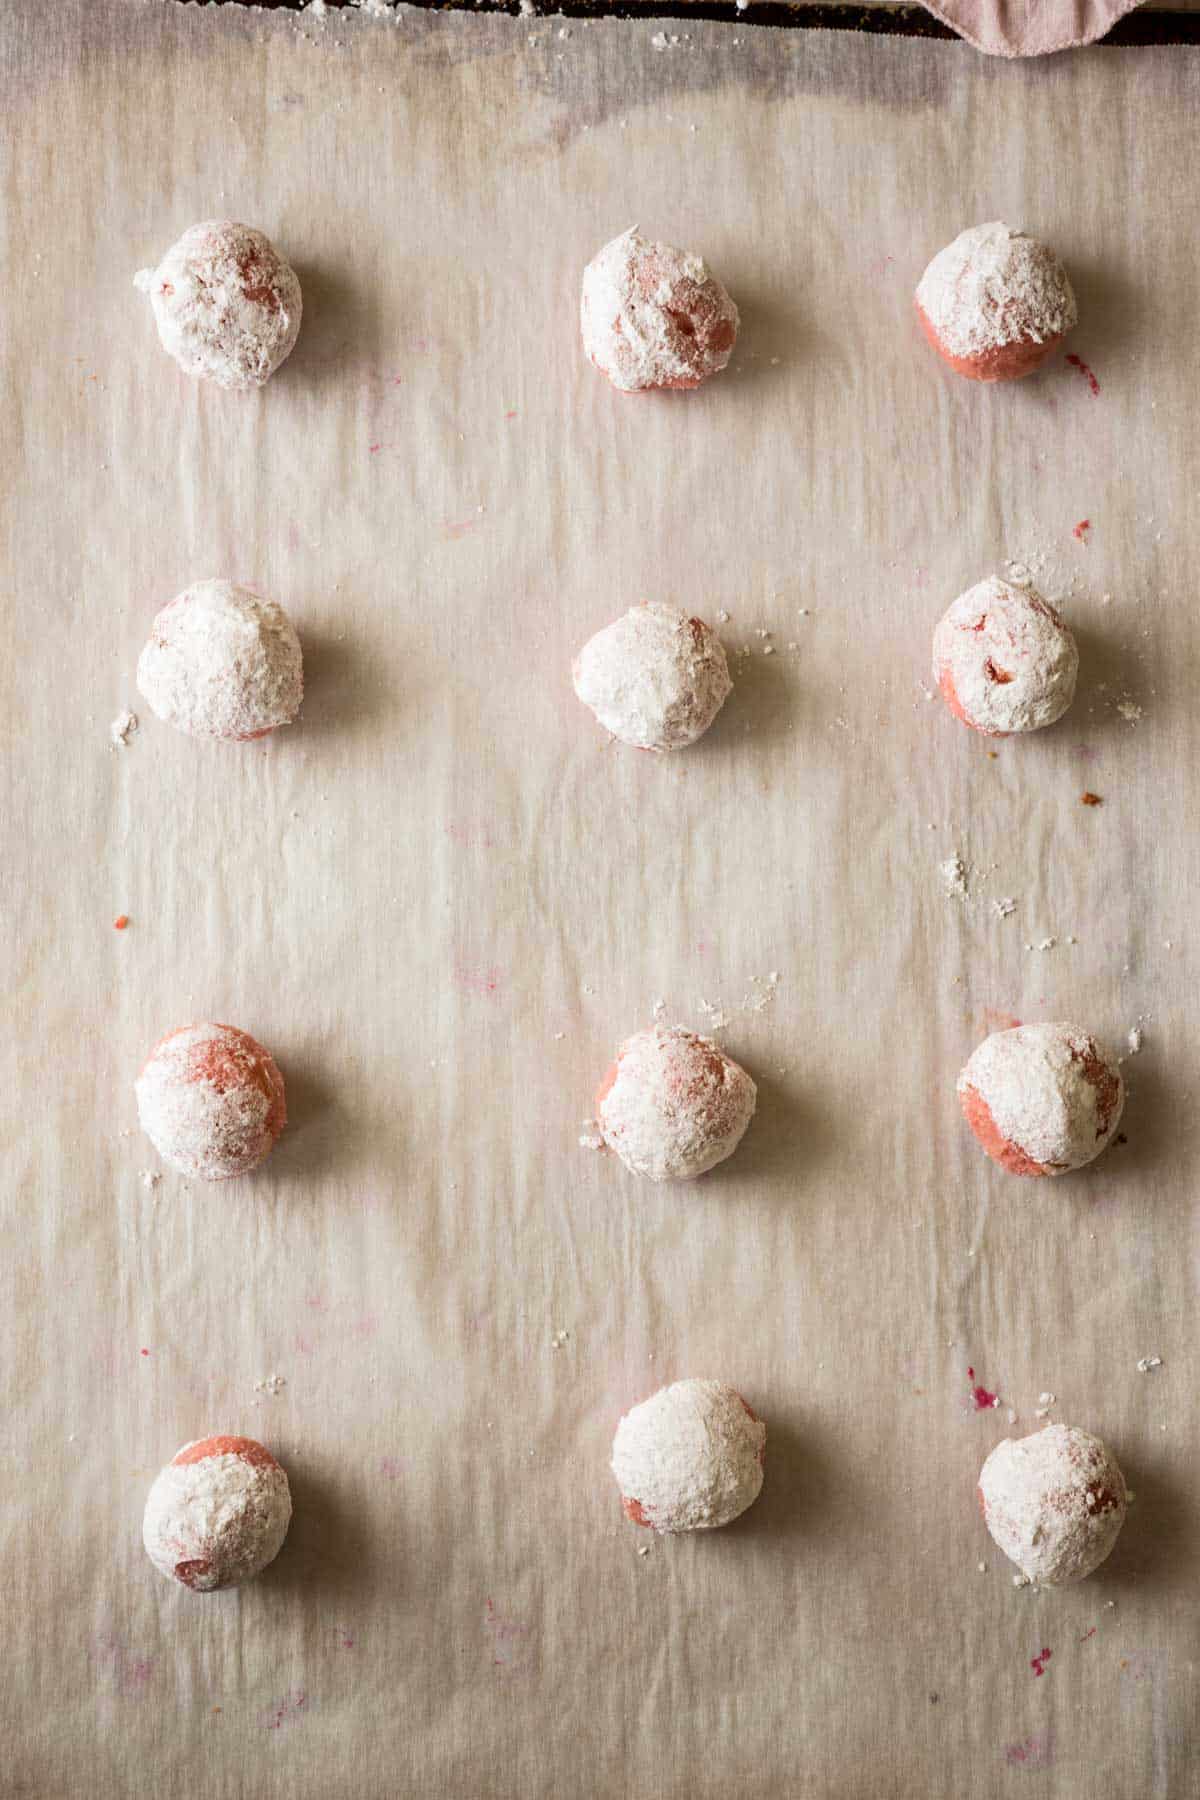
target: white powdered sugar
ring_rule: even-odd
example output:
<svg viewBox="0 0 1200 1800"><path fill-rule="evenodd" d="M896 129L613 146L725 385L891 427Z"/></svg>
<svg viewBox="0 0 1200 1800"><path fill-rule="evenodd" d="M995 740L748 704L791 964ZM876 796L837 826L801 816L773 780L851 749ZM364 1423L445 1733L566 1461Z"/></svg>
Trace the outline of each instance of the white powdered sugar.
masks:
<svg viewBox="0 0 1200 1800"><path fill-rule="evenodd" d="M143 1543L158 1571L198 1593L234 1586L255 1576L279 1554L293 1512L286 1473L266 1449L249 1438L219 1436L186 1444L158 1476L149 1493L143 1518Z"/></svg>
<svg viewBox="0 0 1200 1800"><path fill-rule="evenodd" d="M597 1115L604 1142L631 1171L655 1181L696 1178L730 1156L741 1140L755 1111L756 1087L750 1076L711 1040L682 1028L655 1025L630 1037L622 1047L597 1096Z"/></svg>
<svg viewBox="0 0 1200 1800"><path fill-rule="evenodd" d="M1001 736L1034 730L1052 724L1068 709L1074 696L1079 660L1076 642L1056 610L1030 588L1019 588L993 575L958 596L938 623L933 638L933 677L949 708L965 723L986 735Z"/></svg>
<svg viewBox="0 0 1200 1800"><path fill-rule="evenodd" d="M1100 1439L1076 1427L1054 1424L1022 1439L1001 1441L986 1459L979 1480L979 1496L985 1522L994 1541L1032 1583L1058 1585L1081 1581L1103 1562L1113 1549L1126 1515L1128 1495L1123 1475L1110 1450Z"/></svg>
<svg viewBox="0 0 1200 1800"><path fill-rule="evenodd" d="M957 1087L965 1116L984 1149L1013 1173L1056 1176L1085 1165L1099 1155L1116 1131L1125 1101L1120 1070L1089 1033L1067 1023L1022 1025L990 1035L976 1048L959 1076Z"/></svg>
<svg viewBox="0 0 1200 1800"><path fill-rule="evenodd" d="M161 1041L152 1052L135 1084L140 1125L165 1162L182 1174L212 1182L249 1173L270 1151L287 1121L283 1079L271 1055L247 1033L223 1024L201 1023L181 1029Z"/></svg>
<svg viewBox="0 0 1200 1800"><path fill-rule="evenodd" d="M715 1380L684 1379L662 1389L621 1418L614 1439L611 1466L622 1495L624 1510L633 1521L663 1533L715 1528L730 1523L751 1505L762 1489L766 1428L732 1386Z"/></svg>
<svg viewBox="0 0 1200 1800"><path fill-rule="evenodd" d="M191 735L244 740L258 737L294 719L304 696L302 653L297 633L281 606L247 588L221 579L206 579L192 584L158 612L137 667L137 686L158 718Z"/></svg>
<svg viewBox="0 0 1200 1800"><path fill-rule="evenodd" d="M293 349L301 323L301 289L295 273L262 232L233 221L208 221L191 227L166 253L157 268L138 271L133 284L150 297L162 346L187 374L209 380L226 389L249 390L263 385Z"/></svg>
<svg viewBox="0 0 1200 1800"><path fill-rule="evenodd" d="M692 388L727 365L736 340L739 318L736 304L699 256L641 238L635 226L606 245L587 266L583 274L580 315L583 344L589 358L619 390L630 393L659 388Z"/></svg>
<svg viewBox="0 0 1200 1800"><path fill-rule="evenodd" d="M637 606L592 637L576 657L572 671L575 692L610 733L631 746L659 752L681 748L692 743L709 728L732 688L726 657L719 639L704 622L666 604L655 602Z"/></svg>
<svg viewBox="0 0 1200 1800"><path fill-rule="evenodd" d="M1049 345L1076 325L1078 315L1075 297L1067 274L1053 249L997 220L965 230L931 260L916 290L917 303L940 343L955 358L973 358L1017 344Z"/></svg>
<svg viewBox="0 0 1200 1800"><path fill-rule="evenodd" d="M109 730L111 743L118 748L127 748L138 729L137 715L127 709L117 715L112 721Z"/></svg>

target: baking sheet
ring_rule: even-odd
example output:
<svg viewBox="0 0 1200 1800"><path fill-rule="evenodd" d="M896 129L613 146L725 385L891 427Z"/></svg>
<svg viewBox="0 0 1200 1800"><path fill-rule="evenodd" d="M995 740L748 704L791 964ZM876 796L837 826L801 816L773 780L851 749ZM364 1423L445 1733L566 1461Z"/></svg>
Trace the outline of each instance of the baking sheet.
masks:
<svg viewBox="0 0 1200 1800"><path fill-rule="evenodd" d="M1098 50L1036 66L987 66L966 46L710 24L292 16L106 0L4 9L3 376L7 956L14 1026L4 1049L7 1687L0 1764L14 1796L271 1796L1186 1795L1196 1792L1195 1249L1197 616L1194 591L1194 53ZM1063 1015L1120 1044L1140 1020L1123 1144L1073 1179L1030 1187L987 1165L957 1119L954 1075L995 1022ZM309 680L302 723L255 747L186 741L138 705L133 670L153 612L195 576L256 579L298 622ZM301 272L305 323L291 362L259 397L201 390L165 360L131 278L193 221L216 213L262 225ZM760 1111L737 1158L693 1187L654 1189L577 1144L599 1073L661 999L671 1017L718 1033L759 1081ZM706 253L743 308L732 371L693 396L622 399L582 359L575 335L578 274L593 249L632 222ZM1000 216L1047 236L1077 280L1083 320L1066 361L1006 392L943 376L913 328L909 295L927 258L967 222ZM1111 1562L1078 1589L1020 1592L976 1516L974 1479L995 1441L1034 1428L1041 1394L1115 1446L1138 1500ZM770 1427L764 1496L734 1528L652 1541L622 1521L606 1459L617 1414L662 1382L690 1372L735 1381ZM1029 742L986 745L927 696L931 625L957 592L1009 558L1024 561L1078 630L1084 669L1073 713ZM132 1077L163 1031L208 1016L255 1031L283 1067L293 1122L253 1180L209 1189L164 1175L136 1127ZM671 760L610 746L570 691L569 658L588 634L642 596L727 614L736 691L703 743ZM201 1600L160 1580L139 1544L145 1491L179 1443L215 1430L260 1436L288 1467L297 1511L284 1553L257 1584ZM142 723L128 750L110 747L108 721L132 704ZM962 855L968 895L946 897L940 865Z"/></svg>

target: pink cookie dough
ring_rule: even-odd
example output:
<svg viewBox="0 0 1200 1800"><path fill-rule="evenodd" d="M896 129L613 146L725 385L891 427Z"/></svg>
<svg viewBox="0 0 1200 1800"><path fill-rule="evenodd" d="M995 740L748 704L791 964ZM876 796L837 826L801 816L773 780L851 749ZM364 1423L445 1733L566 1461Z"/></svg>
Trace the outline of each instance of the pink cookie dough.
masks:
<svg viewBox="0 0 1200 1800"><path fill-rule="evenodd" d="M733 1154L751 1121L756 1105L756 1087L751 1077L713 1042L684 1028L653 1026L634 1035L622 1045L595 1098L601 1138L631 1171L655 1181L690 1179L701 1175Z"/></svg>
<svg viewBox="0 0 1200 1800"><path fill-rule="evenodd" d="M149 1557L160 1572L196 1593L232 1587L253 1578L275 1559L285 1539L293 1510L286 1473L270 1452L251 1438L219 1434L184 1445L161 1472L149 1492L143 1519L143 1543Z"/></svg>
<svg viewBox="0 0 1200 1800"><path fill-rule="evenodd" d="M756 1500L763 1484L766 1427L734 1387L714 1380L684 1379L665 1387L621 1417L613 1443L611 1466L621 1493L623 1510L634 1523L664 1533L711 1529L730 1524Z"/></svg>
<svg viewBox="0 0 1200 1800"><path fill-rule="evenodd" d="M184 1176L219 1182L251 1172L269 1154L287 1121L283 1079L270 1053L246 1032L224 1024L200 1022L164 1037L151 1053L135 1083L140 1124L164 1161Z"/></svg>
<svg viewBox="0 0 1200 1800"><path fill-rule="evenodd" d="M1088 1164L1102 1152L1117 1130L1125 1100L1121 1071L1090 1033L1068 1023L1022 1025L990 1035L975 1049L958 1078L957 1089L964 1116L985 1153L1011 1173L1027 1176L1059 1176Z"/></svg>
<svg viewBox="0 0 1200 1800"><path fill-rule="evenodd" d="M299 638L283 607L250 589L219 578L196 581L158 612L137 665L137 686L157 717L188 735L245 741L257 739L294 720L303 699L303 662Z"/></svg>
<svg viewBox="0 0 1200 1800"><path fill-rule="evenodd" d="M607 244L584 269L580 319L583 344L589 358L620 392L630 393L661 389L692 389L727 366L737 337L739 314L732 298L698 255L641 237L635 226Z"/></svg>
<svg viewBox="0 0 1200 1800"><path fill-rule="evenodd" d="M655 602L637 606L590 638L576 657L572 671L575 691L605 729L629 746L656 752L674 751L694 743L712 724L732 688L725 651L707 623L666 604Z"/></svg>
<svg viewBox="0 0 1200 1800"><path fill-rule="evenodd" d="M1041 365L1078 321L1077 304L1069 279L1058 257L1047 245L998 221L963 230L927 267L915 292L917 312L928 340L950 367L970 380L996 382L1021 378Z"/></svg>
<svg viewBox="0 0 1200 1800"><path fill-rule="evenodd" d="M994 1541L1027 1579L1040 1585L1055 1586L1079 1582L1095 1570L1111 1553L1124 1522L1129 1498L1122 1473L1110 1449L1098 1438L1078 1428L1056 1423L1023 1438L1002 1440L986 1459L979 1478L978 1497L985 1524Z"/></svg>
<svg viewBox="0 0 1200 1800"><path fill-rule="evenodd" d="M191 227L166 253L157 268L140 270L133 284L149 296L162 346L186 373L230 390L251 390L263 385L292 351L299 332L302 306L300 284L293 270L262 232L234 221L208 221Z"/></svg>
<svg viewBox="0 0 1200 1800"><path fill-rule="evenodd" d="M933 639L933 679L954 716L978 732L996 737L1032 731L1052 724L1068 710L1075 693L1079 659L1076 641L1056 610L1034 592L992 575L955 599L936 627Z"/></svg>

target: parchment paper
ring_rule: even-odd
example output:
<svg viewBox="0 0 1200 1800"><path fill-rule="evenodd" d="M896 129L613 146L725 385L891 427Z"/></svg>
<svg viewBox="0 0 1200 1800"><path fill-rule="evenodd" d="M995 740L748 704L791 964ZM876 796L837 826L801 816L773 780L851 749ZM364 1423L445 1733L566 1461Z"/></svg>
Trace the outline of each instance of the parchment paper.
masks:
<svg viewBox="0 0 1200 1800"><path fill-rule="evenodd" d="M1197 776L1195 54L1099 50L1045 66L995 67L959 45L722 26L405 15L397 25L95 0L4 9L3 361L7 952L13 998L5 1062L5 1791L18 1796L320 1797L1191 1796L1196 1788L1195 1219ZM1141 1020L1123 1143L1073 1179L1027 1185L987 1164L958 1118L953 1081L978 1038L1009 1017L1078 1019L1118 1047ZM195 576L255 579L298 621L308 666L303 722L257 747L190 742L138 704L134 664L155 610ZM291 362L259 397L202 390L165 359L132 278L193 221L215 213L262 225L299 267L306 318ZM706 253L744 309L733 370L694 396L622 399L584 362L575 335L578 275L590 253L631 222ZM737 1158L695 1186L653 1188L577 1142L610 1053L663 1000L669 1016L719 1034L759 1081L760 1111ZM926 260L965 224L1000 216L1054 242L1080 290L1075 365L994 391L943 374L914 329L909 295ZM1110 1563L1077 1589L1021 1592L976 1514L977 1469L1000 1437L1035 1429L1040 1395L1114 1445L1138 1500ZM1010 557L1024 560L1079 633L1084 673L1073 713L1030 741L987 745L927 696L929 633L950 598ZM770 1427L764 1495L735 1527L673 1542L625 1523L606 1463L618 1413L686 1373L735 1381ZM208 1188L164 1175L136 1126L132 1079L161 1033L204 1016L256 1032L284 1068L292 1123L252 1180ZM725 613L737 688L703 744L667 760L610 745L570 691L569 659L589 633L642 596ZM244 1590L198 1598L161 1580L139 1543L145 1491L181 1442L218 1430L263 1438L290 1472L296 1519L278 1563ZM127 751L109 747L108 721L132 704L143 724ZM968 897L945 898L939 865L962 854Z"/></svg>

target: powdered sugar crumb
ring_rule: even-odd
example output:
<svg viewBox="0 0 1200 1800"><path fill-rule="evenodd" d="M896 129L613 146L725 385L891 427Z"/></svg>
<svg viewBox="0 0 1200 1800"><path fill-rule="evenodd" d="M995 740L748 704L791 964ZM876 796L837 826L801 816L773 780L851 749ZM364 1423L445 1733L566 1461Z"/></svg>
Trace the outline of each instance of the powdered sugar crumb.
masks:
<svg viewBox="0 0 1200 1800"><path fill-rule="evenodd" d="M128 747L131 739L138 731L138 717L131 710L124 710L110 724L110 738L114 746L122 748Z"/></svg>
<svg viewBox="0 0 1200 1800"><path fill-rule="evenodd" d="M1138 1372L1145 1374L1163 1366L1163 1360L1161 1356L1154 1355L1140 1358L1136 1365Z"/></svg>

